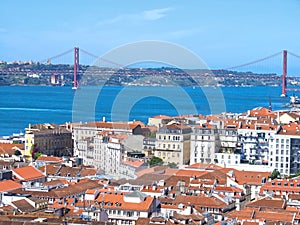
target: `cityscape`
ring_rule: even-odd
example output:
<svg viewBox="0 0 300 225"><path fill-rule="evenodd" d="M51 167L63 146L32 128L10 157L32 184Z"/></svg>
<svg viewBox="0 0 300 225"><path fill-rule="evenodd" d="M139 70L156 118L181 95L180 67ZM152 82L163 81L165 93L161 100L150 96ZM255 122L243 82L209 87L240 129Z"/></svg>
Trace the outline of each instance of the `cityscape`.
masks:
<svg viewBox="0 0 300 225"><path fill-rule="evenodd" d="M300 61L299 1L293 0L287 2L277 1L197 1L183 2L167 0L163 2L143 2L132 0L118 3L93 0L88 2L66 1L37 2L16 0L12 2L3 2L0 19L0 224L11 225L36 224L109 225L295 225L300 223Z"/></svg>

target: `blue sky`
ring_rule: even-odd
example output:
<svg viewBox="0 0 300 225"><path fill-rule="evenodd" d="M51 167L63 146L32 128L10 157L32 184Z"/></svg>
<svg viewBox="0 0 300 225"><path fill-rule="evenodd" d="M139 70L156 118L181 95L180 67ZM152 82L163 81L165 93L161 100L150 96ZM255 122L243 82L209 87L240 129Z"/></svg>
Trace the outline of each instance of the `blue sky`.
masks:
<svg viewBox="0 0 300 225"><path fill-rule="evenodd" d="M87 1L71 0L33 1L13 0L1 2L0 25L0 59L7 61L18 60L30 60L39 61L55 55L77 46L99 56L117 46L136 41L151 40L167 41L181 45L191 50L204 60L210 68L226 68L270 55L285 49L300 55L300 0L294 0L285 1L279 0L255 0L243 1L237 0L201 1L197 0L185 1L166 0L162 1L109 1L91 0Z"/></svg>

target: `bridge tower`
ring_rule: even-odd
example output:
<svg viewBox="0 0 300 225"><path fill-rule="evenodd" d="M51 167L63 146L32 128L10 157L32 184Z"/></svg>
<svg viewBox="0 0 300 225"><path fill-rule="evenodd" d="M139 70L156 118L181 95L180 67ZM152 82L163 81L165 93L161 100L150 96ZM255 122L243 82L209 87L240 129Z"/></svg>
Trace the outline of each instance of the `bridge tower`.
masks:
<svg viewBox="0 0 300 225"><path fill-rule="evenodd" d="M282 92L281 97L286 97L287 93L287 50L283 50L283 57L282 72Z"/></svg>
<svg viewBox="0 0 300 225"><path fill-rule="evenodd" d="M73 89L77 89L78 84L77 79L77 73L79 69L79 49L78 47L74 47L74 80Z"/></svg>

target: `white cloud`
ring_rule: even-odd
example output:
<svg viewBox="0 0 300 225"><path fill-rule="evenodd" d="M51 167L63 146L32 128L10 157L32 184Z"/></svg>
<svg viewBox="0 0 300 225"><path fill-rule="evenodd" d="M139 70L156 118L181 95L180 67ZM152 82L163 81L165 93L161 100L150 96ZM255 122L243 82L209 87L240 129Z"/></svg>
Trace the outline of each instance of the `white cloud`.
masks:
<svg viewBox="0 0 300 225"><path fill-rule="evenodd" d="M130 23L140 21L151 21L158 20L166 16L169 11L173 9L171 8L163 8L159 9L147 10L139 13L127 14L122 14L112 18L103 20L98 22L97 24L98 26L105 25L109 25L117 23L122 22Z"/></svg>
<svg viewBox="0 0 300 225"><path fill-rule="evenodd" d="M166 16L169 11L173 9L171 8L163 8L161 9L156 9L144 11L143 14L145 20L157 20L162 18Z"/></svg>

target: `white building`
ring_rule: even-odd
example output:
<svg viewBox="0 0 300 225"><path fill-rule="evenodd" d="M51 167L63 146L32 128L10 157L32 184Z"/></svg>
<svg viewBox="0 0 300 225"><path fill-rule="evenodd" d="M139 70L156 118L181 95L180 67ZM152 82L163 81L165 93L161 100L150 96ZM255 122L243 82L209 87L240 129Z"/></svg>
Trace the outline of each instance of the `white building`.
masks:
<svg viewBox="0 0 300 225"><path fill-rule="evenodd" d="M269 156L270 160L269 165L270 167L279 171L281 175L286 175L295 174L300 172L300 125L297 123L293 123L286 125L282 125L276 134L273 134L269 141L269 149L270 151Z"/></svg>

